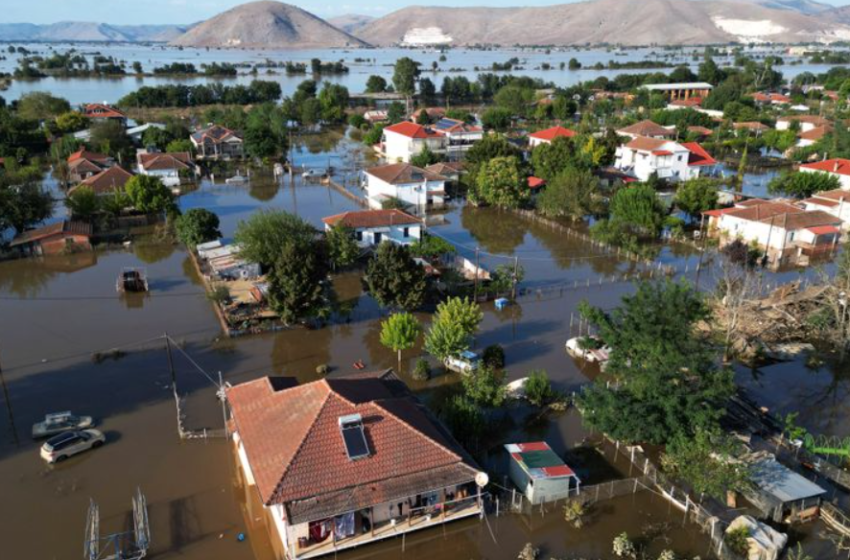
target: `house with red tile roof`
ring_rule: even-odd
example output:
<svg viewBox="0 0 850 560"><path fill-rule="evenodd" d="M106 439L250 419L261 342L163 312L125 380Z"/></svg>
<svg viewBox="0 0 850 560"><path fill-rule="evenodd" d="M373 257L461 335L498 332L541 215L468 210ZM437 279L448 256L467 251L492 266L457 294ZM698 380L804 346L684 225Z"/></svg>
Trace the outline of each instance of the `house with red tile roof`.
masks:
<svg viewBox="0 0 850 560"><path fill-rule="evenodd" d="M757 92L750 95L756 104L763 105L786 105L791 103L792 101L790 97L786 95L778 93L769 93Z"/></svg>
<svg viewBox="0 0 850 560"><path fill-rule="evenodd" d="M187 152L164 153L160 152L153 152L143 149L137 151L137 160L138 172L143 175L158 177L167 186L172 187L180 185L184 178L193 173L195 167L191 154Z"/></svg>
<svg viewBox="0 0 850 560"><path fill-rule="evenodd" d="M389 162L409 162L412 157L423 151L426 147L433 152L440 153L445 149L447 138L430 126L425 127L409 121L403 121L384 128L381 141L375 148L379 152L385 156Z"/></svg>
<svg viewBox="0 0 850 560"><path fill-rule="evenodd" d="M437 133L442 135L445 139L444 151L450 156L460 156L472 147L473 144L483 138L484 134L483 128L475 125L469 124L461 120L444 117L435 122L432 127Z"/></svg>
<svg viewBox="0 0 850 560"><path fill-rule="evenodd" d="M244 139L240 133L218 125L212 124L189 135L193 146L197 159L220 160L239 159L244 157Z"/></svg>
<svg viewBox="0 0 850 560"><path fill-rule="evenodd" d="M801 164L798 171L803 172L826 173L838 178L841 185L841 189L846 190L850 190L850 159L836 158L810 163Z"/></svg>
<svg viewBox="0 0 850 560"><path fill-rule="evenodd" d="M652 121L647 119L617 130L617 134L633 139L640 137L659 139L672 139L676 137L676 132L675 128L670 128L664 127Z"/></svg>
<svg viewBox="0 0 850 560"><path fill-rule="evenodd" d="M81 149L68 156L67 161L69 172L69 178L72 183L78 183L89 177L94 176L115 164L113 157L83 149Z"/></svg>
<svg viewBox="0 0 850 560"><path fill-rule="evenodd" d="M71 252L91 250L90 240L92 233L92 225L87 223L67 220L58 222L24 232L15 237L10 243L10 247L28 255L57 255Z"/></svg>
<svg viewBox="0 0 850 560"><path fill-rule="evenodd" d="M486 478L472 459L391 370L330 376L298 386L291 378L266 377L227 388L226 396L232 416L229 424L247 500L269 528L278 556L298 560L331 554L419 530L438 528L443 524L479 515L482 509L479 483L486 484Z"/></svg>
<svg viewBox="0 0 850 560"><path fill-rule="evenodd" d="M91 188L96 195L110 195L123 190L126 183L134 175L117 165L113 165L97 174L86 178L68 191L68 195L72 195L79 189L83 187Z"/></svg>
<svg viewBox="0 0 850 560"><path fill-rule="evenodd" d="M417 167L409 163L394 163L365 169L367 195L371 209L380 209L389 200L397 200L405 204L417 207L425 207L429 205L440 205L444 203L446 194L445 189L447 178L440 174L430 170Z"/></svg>
<svg viewBox="0 0 850 560"><path fill-rule="evenodd" d="M755 244L767 257L768 263L773 266L792 265L806 265L814 258L833 254L839 241L842 224L842 218L820 209L807 209L807 203L795 204L789 202L752 199L729 208L707 211L702 214L709 220L709 233L718 235L723 246L738 239L747 244Z"/></svg>
<svg viewBox="0 0 850 560"><path fill-rule="evenodd" d="M528 136L529 148L533 149L535 147L541 144L550 144L556 138L562 137L567 138L575 137L577 133L570 129L560 126L555 126L549 128L531 133Z"/></svg>
<svg viewBox="0 0 850 560"><path fill-rule="evenodd" d="M800 128L800 132L806 132L815 128L827 125L832 125L832 123L829 119L816 115L792 115L777 118L775 129L780 131L791 129L793 123L798 123Z"/></svg>
<svg viewBox="0 0 850 560"><path fill-rule="evenodd" d="M83 105L81 113L90 121L97 122L113 121L119 123L123 126L126 126L128 118L124 113L117 108L106 103L91 103Z"/></svg>
<svg viewBox="0 0 850 560"><path fill-rule="evenodd" d="M408 245L420 239L422 224L421 220L399 209L378 209L376 210L350 211L323 218L323 222L327 231L333 227L341 225L351 230L359 247L364 248L376 246L382 242L387 241L403 245Z"/></svg>
<svg viewBox="0 0 850 560"><path fill-rule="evenodd" d="M847 230L850 226L850 191L842 188L836 190L825 191L815 193L810 197L801 201L801 205L807 210L819 210L830 214L842 220L842 229Z"/></svg>
<svg viewBox="0 0 850 560"><path fill-rule="evenodd" d="M698 177L706 170L710 170L717 163L700 144L695 142L681 144L670 140L638 136L616 150L614 167L641 181L647 181L654 173L658 178L673 182L687 180Z"/></svg>
<svg viewBox="0 0 850 560"><path fill-rule="evenodd" d="M827 135L833 132L834 128L833 124L824 124L826 125L817 126L808 130L799 132L797 135L798 140L796 144L797 147L807 147L813 145L822 139Z"/></svg>

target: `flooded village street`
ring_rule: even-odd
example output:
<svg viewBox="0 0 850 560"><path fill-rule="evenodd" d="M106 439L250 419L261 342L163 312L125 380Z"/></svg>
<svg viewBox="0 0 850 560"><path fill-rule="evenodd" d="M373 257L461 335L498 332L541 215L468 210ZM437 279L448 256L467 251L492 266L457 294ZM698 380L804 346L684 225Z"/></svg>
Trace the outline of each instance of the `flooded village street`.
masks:
<svg viewBox="0 0 850 560"><path fill-rule="evenodd" d="M162 335L165 331L178 345L173 351L175 372L187 429L222 428L221 407L215 396L217 373L232 385L267 375L295 376L301 383L320 378L315 368L327 363L333 371L346 371L359 359L372 369L396 367L396 355L379 344L379 320L385 313L362 289L358 274L342 274L335 279L337 293L351 311L320 330L297 329L233 339L223 338L213 309L184 249L141 240L128 249L105 249L86 255L0 262L0 361L4 393L0 418L0 476L4 505L0 510L0 536L5 556L21 558L78 558L83 541L86 511L91 497L100 506L102 533L127 528L131 497L138 486L147 496L155 558L228 559L272 559L267 530L257 512L256 498L240 486L231 445L222 439L184 441L177 436L177 414L170 387L171 375ZM517 304L500 311L488 303L476 348L500 343L506 351L508 381L523 377L532 369L546 369L557 389L570 394L597 374L569 357L563 347L580 300L609 309L634 287L619 278L641 267L514 214L455 205L442 214L444 223L431 231L453 242L467 257L479 247L483 264L490 268L518 257L527 274ZM338 555L341 559L512 558L530 540L553 556L609 558L612 539L622 532L663 535L649 548L707 557L709 538L660 495L645 491L599 503L582 529L567 527L559 510L462 521ZM323 216L360 208L354 201L329 186L256 177L246 186L206 182L180 199L181 210L202 206L218 213L225 238L231 237L238 222L261 208L283 208L319 227ZM804 389L801 378L817 382L824 399L803 412L803 422L827 433L847 435L847 375L807 369L793 361L754 375L751 384L780 409L791 401L807 403L789 392ZM43 464L28 429L48 411L67 409L93 414L106 433L107 445L100 451L55 467ZM511 408L503 419L505 437L545 439L562 455L588 437L575 410L542 419L521 408ZM353 143L338 135L328 143L306 137L295 152L296 165L350 169L361 160ZM459 383L457 374L438 375L426 383L408 377L418 349L406 352L400 375L426 402L436 402ZM150 281L150 293L140 298L115 294L115 275L126 266L144 266ZM590 463L584 477L601 482L629 476L628 462L607 457ZM659 259L693 280L699 253L686 247L675 250L665 246Z"/></svg>

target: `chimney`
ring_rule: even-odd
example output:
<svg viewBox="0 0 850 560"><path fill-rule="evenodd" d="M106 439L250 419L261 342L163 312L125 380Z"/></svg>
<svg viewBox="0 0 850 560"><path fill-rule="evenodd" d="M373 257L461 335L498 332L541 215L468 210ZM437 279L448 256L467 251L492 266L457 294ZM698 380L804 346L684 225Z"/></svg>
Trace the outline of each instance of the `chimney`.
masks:
<svg viewBox="0 0 850 560"><path fill-rule="evenodd" d="M834 167L833 172L837 173L839 169L839 163L837 160L834 164Z"/></svg>

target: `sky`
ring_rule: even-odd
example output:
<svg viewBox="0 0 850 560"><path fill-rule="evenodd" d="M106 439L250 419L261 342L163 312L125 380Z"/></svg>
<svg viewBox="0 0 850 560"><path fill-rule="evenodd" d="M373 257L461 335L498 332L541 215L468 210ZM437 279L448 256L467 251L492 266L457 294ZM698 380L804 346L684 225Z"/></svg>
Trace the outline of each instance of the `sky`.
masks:
<svg viewBox="0 0 850 560"><path fill-rule="evenodd" d="M47 24L62 21L90 21L115 24L186 24L204 20L228 9L246 2L246 0L30 0L1 0L4 5L0 13L0 23L28 23ZM472 6L520 6L562 4L578 0L370 0L358 2L354 0L288 0L293 4L324 18L347 14L358 14L380 16L410 5L439 5L459 7ZM849 4L850 0L819 0L825 3L836 5Z"/></svg>

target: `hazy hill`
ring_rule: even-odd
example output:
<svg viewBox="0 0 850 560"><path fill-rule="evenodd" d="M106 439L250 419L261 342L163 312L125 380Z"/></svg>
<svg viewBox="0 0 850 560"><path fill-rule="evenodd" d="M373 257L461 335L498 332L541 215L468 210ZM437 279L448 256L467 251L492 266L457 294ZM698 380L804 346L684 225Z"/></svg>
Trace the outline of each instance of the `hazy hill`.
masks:
<svg viewBox="0 0 850 560"><path fill-rule="evenodd" d="M73 41L96 42L167 42L183 34L186 30L186 26L168 25L149 25L129 26L113 25L88 22L61 22L42 26L26 23L0 23L0 40L9 41L33 41L56 42Z"/></svg>
<svg viewBox="0 0 850 560"><path fill-rule="evenodd" d="M850 29L821 15L807 15L790 8L777 9L766 7L756 0L596 0L544 7L486 8L409 7L370 22L357 33L359 37L375 46L405 43L417 44L443 41L458 44L541 45L546 44L563 45L593 43L618 43L627 45L720 43L759 40L777 42L798 42L850 38ZM787 3L798 3L793 0L772 0Z"/></svg>
<svg viewBox="0 0 850 560"><path fill-rule="evenodd" d="M295 6L273 1L261 1L241 5L199 24L170 43L179 46L202 47L290 48L329 48L366 46L361 40L331 25L320 18Z"/></svg>
<svg viewBox="0 0 850 560"><path fill-rule="evenodd" d="M328 23L348 33L356 36L358 31L363 27L375 19L374 17L365 15L350 14L334 17L327 20Z"/></svg>

